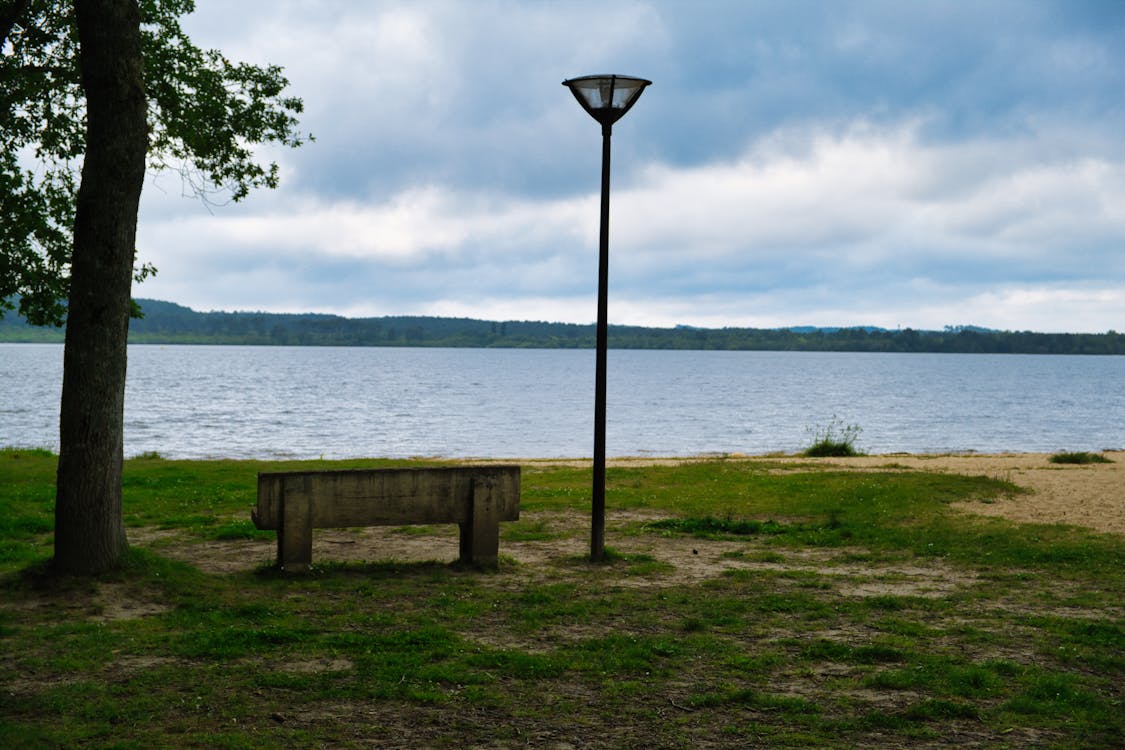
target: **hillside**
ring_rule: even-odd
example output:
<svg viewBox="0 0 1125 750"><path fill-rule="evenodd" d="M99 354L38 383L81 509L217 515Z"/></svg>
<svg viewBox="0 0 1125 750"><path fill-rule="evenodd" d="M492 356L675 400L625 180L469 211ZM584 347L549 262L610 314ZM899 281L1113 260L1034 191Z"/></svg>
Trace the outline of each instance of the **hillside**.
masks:
<svg viewBox="0 0 1125 750"><path fill-rule="evenodd" d="M131 321L129 342L139 344L216 344L330 346L401 346L541 348L593 348L595 325L525 321L503 321L417 316L388 316L372 318L352 318L323 314L283 314L256 312L199 312L171 302L139 299L144 317ZM613 348L650 349L834 351L1067 354L1125 354L1125 335L1111 331L1103 334L1048 333L995 331L970 326L948 327L943 331L889 330L873 327L837 328L784 328L778 329L609 326L609 345ZM33 327L12 313L0 320L0 342L62 342L62 329Z"/></svg>

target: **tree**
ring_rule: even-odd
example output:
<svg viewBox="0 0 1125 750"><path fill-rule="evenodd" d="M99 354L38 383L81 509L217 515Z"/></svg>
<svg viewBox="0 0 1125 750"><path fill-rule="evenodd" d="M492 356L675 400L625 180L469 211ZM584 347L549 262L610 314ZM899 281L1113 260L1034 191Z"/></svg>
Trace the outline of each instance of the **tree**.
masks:
<svg viewBox="0 0 1125 750"><path fill-rule="evenodd" d="M145 168L178 169L190 190L203 197L211 190L226 190L236 202L257 186L276 187L277 164L259 165L250 148L263 141L300 146L296 116L302 109L301 100L281 95L288 83L278 67L231 63L219 51L200 51L181 30L178 19L195 8L192 0L75 0L73 7L61 0L0 0L0 211L5 218L0 237L0 316L13 293L20 296L20 312L35 324L67 322L55 526L55 570L64 573L95 573L117 567L126 548L121 503L124 386L132 278L151 269L134 269L137 215ZM75 178L77 162L81 167L79 187Z"/></svg>
<svg viewBox="0 0 1125 750"><path fill-rule="evenodd" d="M121 479L126 351L137 216L145 169L148 135L138 6L132 0L76 0L82 81L86 100L86 145L76 205L64 363L55 518L55 567L62 572L99 572L116 566L126 548L121 502Z"/></svg>
<svg viewBox="0 0 1125 750"><path fill-rule="evenodd" d="M0 217L0 316L11 307L11 295L21 294L20 310L33 324L60 323L63 317L76 188L73 163L80 158L84 147L83 116L79 102L80 87L76 36L72 19L55 7L29 0L0 0Z"/></svg>

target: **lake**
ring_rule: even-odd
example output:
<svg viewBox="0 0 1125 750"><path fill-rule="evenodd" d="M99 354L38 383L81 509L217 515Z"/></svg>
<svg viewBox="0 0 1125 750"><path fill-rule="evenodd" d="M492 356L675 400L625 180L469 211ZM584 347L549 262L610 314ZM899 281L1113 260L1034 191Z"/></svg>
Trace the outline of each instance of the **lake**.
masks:
<svg viewBox="0 0 1125 750"><path fill-rule="evenodd" d="M155 451L168 458L511 457L587 457L593 454L594 350L267 347L130 345L125 420L125 455ZM858 448L871 453L900 452L1100 450L1125 447L1125 357L931 354L609 350L607 450L608 456L794 452L812 442L812 431L833 423L859 425ZM62 345L0 344L0 446L58 448L58 414L62 367Z"/></svg>

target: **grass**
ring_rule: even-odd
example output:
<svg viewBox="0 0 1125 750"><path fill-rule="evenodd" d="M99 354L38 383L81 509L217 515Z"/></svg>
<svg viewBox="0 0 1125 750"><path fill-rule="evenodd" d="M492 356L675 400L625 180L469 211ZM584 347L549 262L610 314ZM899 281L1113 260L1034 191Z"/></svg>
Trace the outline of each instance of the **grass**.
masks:
<svg viewBox="0 0 1125 750"><path fill-rule="evenodd" d="M287 464L230 461L176 462L149 455L126 462L126 525L159 541L132 547L124 570L95 580L53 580L42 573L51 550L54 456L6 449L0 459L0 747L46 747L539 746L562 743L592 747L893 747L967 744L1002 747L1120 747L1125 739L1122 538L1069 527L1020 525L953 512L951 502L1020 492L1014 485L992 479L909 471L866 473L729 460L608 470L608 563L585 563L590 470L561 467L525 468L521 521L502 527L500 571L486 574L423 558L319 562L309 576L285 577L266 566L270 544L247 522L258 470L403 465L382 461ZM434 526L388 537L443 549L449 530ZM219 574L203 564L221 548L246 561Z"/></svg>
<svg viewBox="0 0 1125 750"><path fill-rule="evenodd" d="M862 455L855 444L862 430L861 426L854 424L846 424L834 416L827 425L809 429L813 436L812 442L801 454L807 457L846 457Z"/></svg>
<svg viewBox="0 0 1125 750"><path fill-rule="evenodd" d="M1060 452L1050 456L1048 460L1053 463L1064 464L1077 464L1112 463L1112 460L1099 453L1083 452Z"/></svg>

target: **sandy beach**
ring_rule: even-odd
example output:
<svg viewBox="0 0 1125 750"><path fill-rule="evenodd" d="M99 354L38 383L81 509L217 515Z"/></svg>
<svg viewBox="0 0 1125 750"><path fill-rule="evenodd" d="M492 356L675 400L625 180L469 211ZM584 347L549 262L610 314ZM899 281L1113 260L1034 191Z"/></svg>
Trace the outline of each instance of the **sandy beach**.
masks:
<svg viewBox="0 0 1125 750"><path fill-rule="evenodd" d="M1030 491L1026 493L979 502L960 503L956 507L965 512L1004 517L1018 522L1071 524L1110 533L1125 534L1125 451L1107 451L1102 454L1112 463L1076 465L1050 463L1048 454L1042 453L921 455L917 454L890 454L853 457L812 459L796 456L729 456L731 461L808 464L860 471L878 471L915 469L987 476L1009 481ZM635 466L682 462L687 459L639 458L610 458L609 465ZM551 460L520 460L524 465L565 463Z"/></svg>

